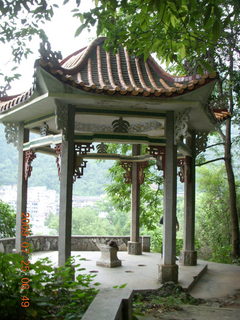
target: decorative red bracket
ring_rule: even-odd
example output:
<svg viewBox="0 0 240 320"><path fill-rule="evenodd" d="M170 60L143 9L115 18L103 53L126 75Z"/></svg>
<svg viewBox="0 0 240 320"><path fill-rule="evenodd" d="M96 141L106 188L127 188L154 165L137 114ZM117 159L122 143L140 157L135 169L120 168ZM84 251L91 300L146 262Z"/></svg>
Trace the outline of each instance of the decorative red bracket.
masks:
<svg viewBox="0 0 240 320"><path fill-rule="evenodd" d="M123 161L121 161L120 164L125 171L124 178L125 183L130 184L132 183L132 168L133 162ZM145 176L144 174L144 170L148 165L148 161L142 161L144 162L139 162L137 163L138 177L138 183L143 185Z"/></svg>
<svg viewBox="0 0 240 320"><path fill-rule="evenodd" d="M165 146L156 146L150 145L146 150L149 154L155 158L157 163L156 162L157 168L158 170L162 170L163 172L163 176L165 176L165 172L166 154L166 150Z"/></svg>
<svg viewBox="0 0 240 320"><path fill-rule="evenodd" d="M62 148L62 144L57 144L55 147L55 151L57 156L56 158L56 162L57 166L59 179L60 179L61 171L61 156Z"/></svg>
<svg viewBox="0 0 240 320"><path fill-rule="evenodd" d="M179 179L180 177L180 182L191 182L190 165L191 167L192 158L188 156L185 156L187 157L177 159L177 165L180 169L178 173Z"/></svg>
<svg viewBox="0 0 240 320"><path fill-rule="evenodd" d="M29 177L30 177L32 172L32 168L31 164L32 162L36 157L36 153L32 150L31 149L27 151L24 151L24 163L25 161L24 175L25 181L27 181Z"/></svg>
<svg viewBox="0 0 240 320"><path fill-rule="evenodd" d="M125 183L130 184L132 183L132 162L122 161L121 160L120 164L125 171L124 175L124 179Z"/></svg>
<svg viewBox="0 0 240 320"><path fill-rule="evenodd" d="M83 177L84 169L85 167L86 169L87 162L82 159L81 155L85 155L92 150L94 150L94 146L90 143L75 143L74 147L75 153L74 167L73 176L73 182L75 182L77 178L81 178L82 175Z"/></svg>

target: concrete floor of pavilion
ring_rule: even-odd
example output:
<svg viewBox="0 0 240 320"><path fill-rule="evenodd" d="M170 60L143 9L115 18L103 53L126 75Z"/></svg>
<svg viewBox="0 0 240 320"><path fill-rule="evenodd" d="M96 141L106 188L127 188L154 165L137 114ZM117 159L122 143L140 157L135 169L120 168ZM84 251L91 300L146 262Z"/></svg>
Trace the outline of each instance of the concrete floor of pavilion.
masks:
<svg viewBox="0 0 240 320"><path fill-rule="evenodd" d="M161 255L158 253L149 253L145 252L141 255L130 255L126 252L122 251L118 252L118 257L122 262L122 267L110 268L96 266L96 262L100 257L100 251L72 251L72 256L80 255L81 257L87 259L84 261L80 261L82 267L86 269L83 273L89 273L97 275L94 281L101 282L100 288L111 288L117 285L127 284L127 288L136 290L155 289L159 288L162 285L158 279L158 273L159 265L162 264ZM193 283L203 271L207 263L199 260L197 266L179 266L179 283L182 287L187 289L191 287ZM34 262L38 259L48 257L57 267L58 255L58 251L50 251L48 252L34 252L30 261Z"/></svg>

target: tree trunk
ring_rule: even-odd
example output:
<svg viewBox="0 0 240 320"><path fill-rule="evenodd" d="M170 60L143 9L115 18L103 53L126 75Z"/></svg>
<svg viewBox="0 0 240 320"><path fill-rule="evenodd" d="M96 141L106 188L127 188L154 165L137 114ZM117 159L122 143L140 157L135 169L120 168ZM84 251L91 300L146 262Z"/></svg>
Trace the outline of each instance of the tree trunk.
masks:
<svg viewBox="0 0 240 320"><path fill-rule="evenodd" d="M239 222L237 208L237 200L236 189L235 178L232 165L231 144L231 119L227 119L226 122L226 132L224 149L225 151L225 166L227 175L229 190L229 195L230 213L232 229L232 255L235 259L236 258L240 256L240 247L239 226Z"/></svg>

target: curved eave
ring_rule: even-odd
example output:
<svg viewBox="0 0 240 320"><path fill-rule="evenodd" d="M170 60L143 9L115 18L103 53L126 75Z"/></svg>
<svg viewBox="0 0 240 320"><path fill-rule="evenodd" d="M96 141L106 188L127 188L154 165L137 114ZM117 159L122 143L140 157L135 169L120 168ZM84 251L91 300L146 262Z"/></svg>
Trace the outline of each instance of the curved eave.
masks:
<svg viewBox="0 0 240 320"><path fill-rule="evenodd" d="M185 85L180 85L179 88L175 88L167 86L164 88L153 89L152 92L143 88L138 88L131 86L127 89L114 88L111 86L98 86L95 84L90 85L82 82L78 82L72 75L64 73L62 69L57 69L52 66L51 63L48 63L41 61L40 64L42 68L52 75L61 82L69 85L74 88L100 95L101 94L107 95L130 96L137 96L155 98L159 99L164 98L172 98L180 96L196 90L199 88L208 84L211 82L215 82L216 78L216 74L212 75L209 74L204 77L199 79L191 80Z"/></svg>

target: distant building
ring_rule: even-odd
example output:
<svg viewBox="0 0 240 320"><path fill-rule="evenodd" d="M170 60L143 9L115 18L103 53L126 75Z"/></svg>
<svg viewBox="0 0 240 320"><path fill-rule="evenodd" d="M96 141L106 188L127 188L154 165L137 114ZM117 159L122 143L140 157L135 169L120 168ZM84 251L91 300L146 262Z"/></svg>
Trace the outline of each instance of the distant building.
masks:
<svg viewBox="0 0 240 320"><path fill-rule="evenodd" d="M39 186L35 187L28 187L28 197L27 210L31 216L32 234L48 234L49 230L45 225L45 221L51 212L52 213L58 215L59 213L59 194L57 191L48 189L44 186ZM17 201L17 185L4 185L0 187L0 200L11 205L15 212L16 211ZM101 198L98 196L81 196L73 195L73 208L81 208L89 206L93 206Z"/></svg>
<svg viewBox="0 0 240 320"><path fill-rule="evenodd" d="M0 200L8 204L16 211L17 195L17 186L15 185L2 185L4 186L0 186Z"/></svg>

